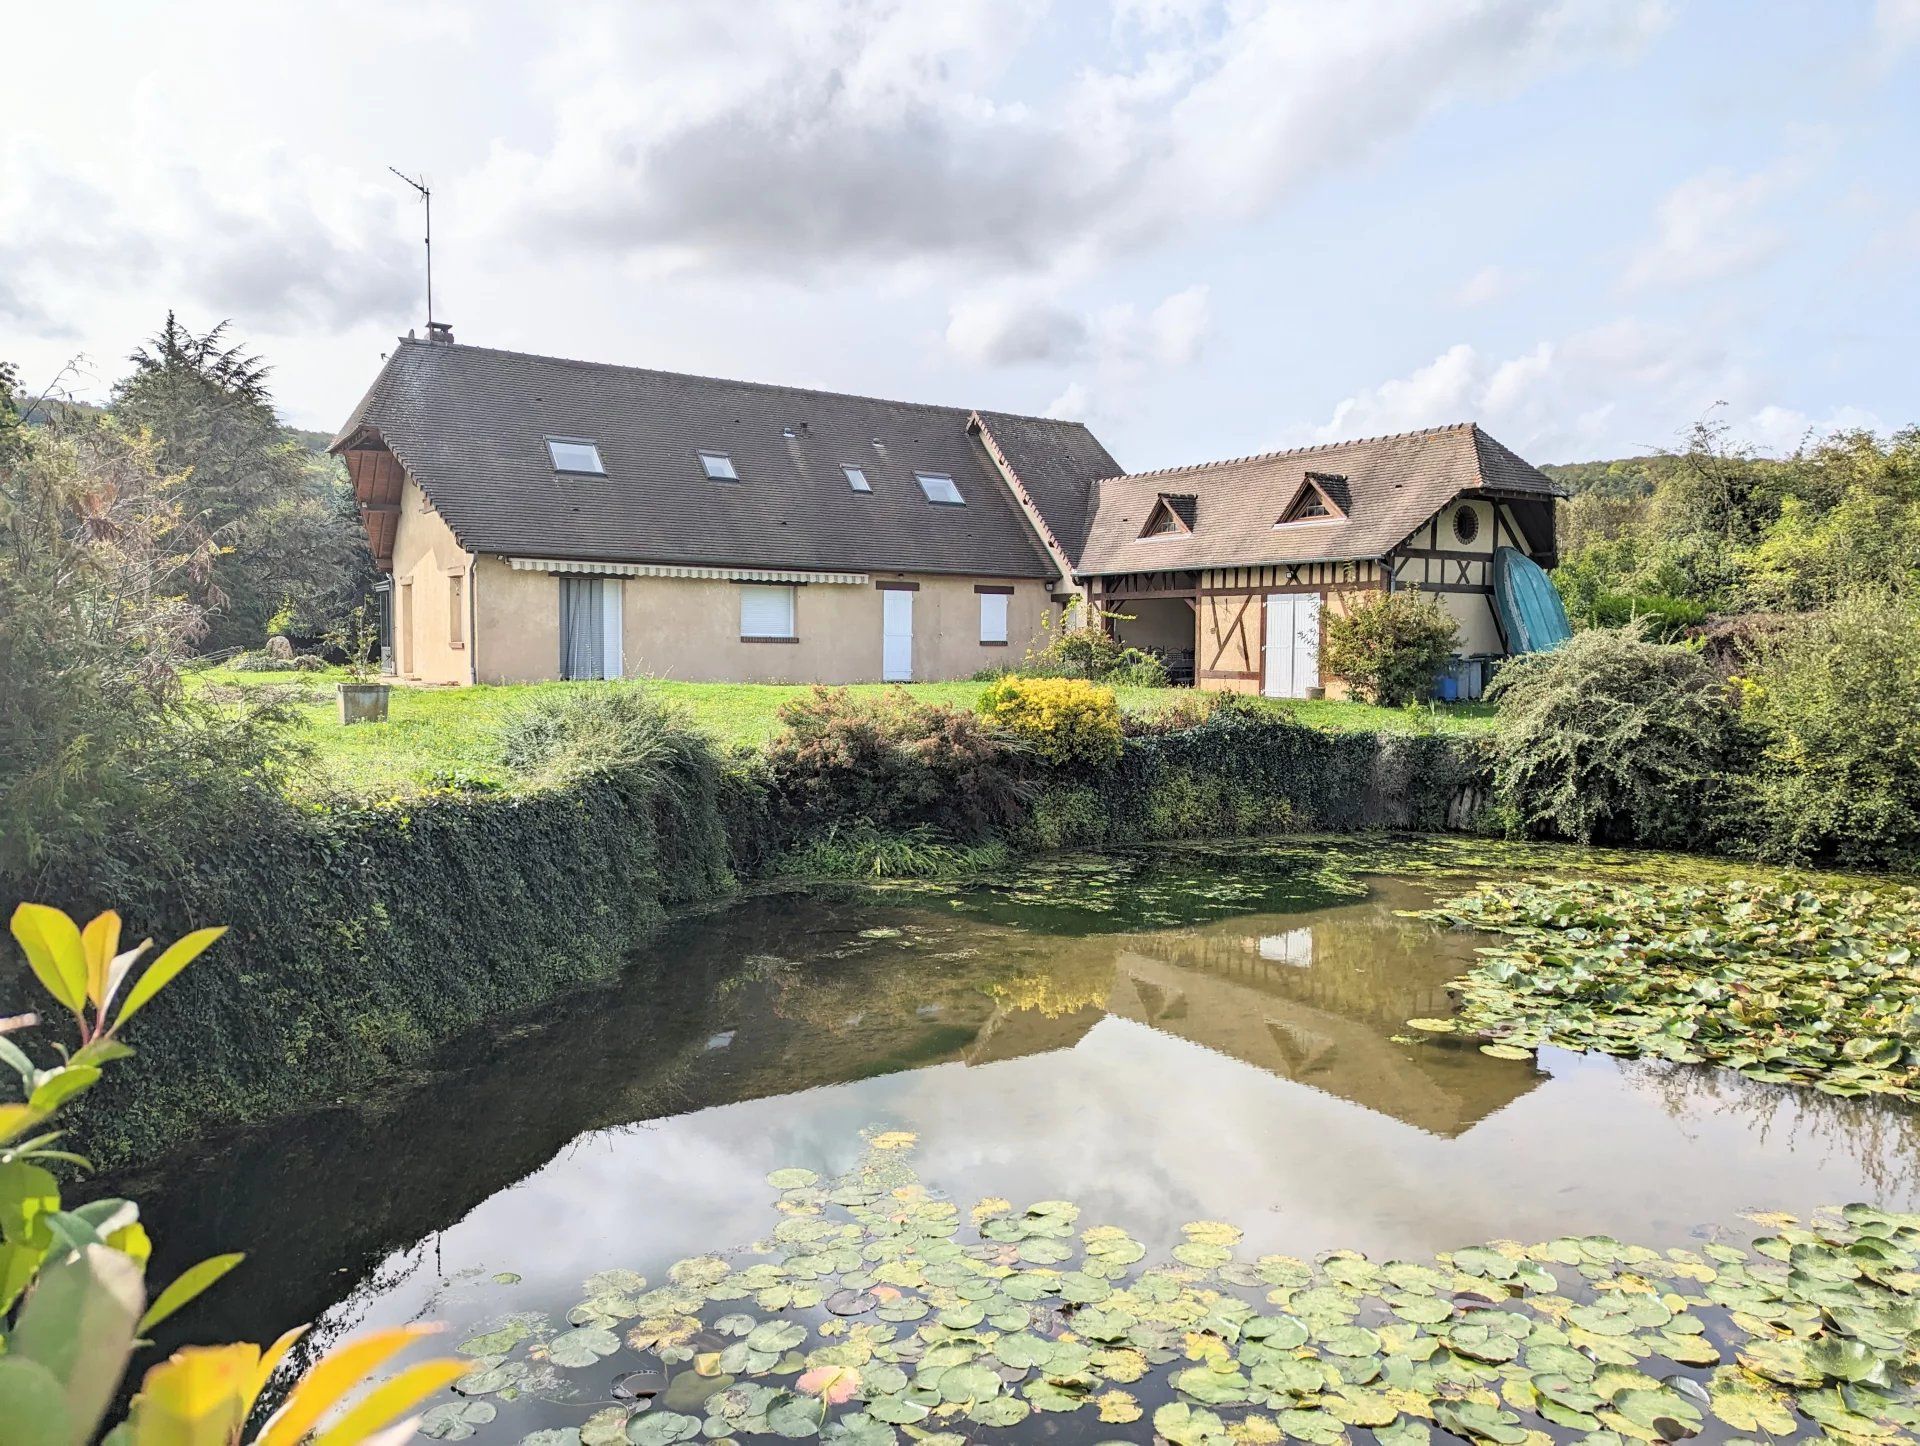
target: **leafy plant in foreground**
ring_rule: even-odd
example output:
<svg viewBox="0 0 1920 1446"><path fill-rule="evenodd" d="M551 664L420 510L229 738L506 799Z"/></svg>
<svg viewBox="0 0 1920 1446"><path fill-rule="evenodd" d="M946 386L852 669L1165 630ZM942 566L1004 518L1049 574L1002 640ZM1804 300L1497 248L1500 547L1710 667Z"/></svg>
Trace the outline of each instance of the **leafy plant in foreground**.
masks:
<svg viewBox="0 0 1920 1446"><path fill-rule="evenodd" d="M1432 694L1434 681L1452 654L1459 636L1458 625L1433 595L1411 590L1360 596L1343 613L1329 612L1324 621L1323 663L1327 672L1345 680L1363 696L1378 705L1395 707L1425 699Z"/></svg>
<svg viewBox="0 0 1920 1446"><path fill-rule="evenodd" d="M83 1446L92 1441L144 1336L240 1264L239 1254L215 1256L188 1269L150 1299L144 1274L152 1247L134 1202L108 1197L66 1210L51 1163L85 1166L85 1159L57 1148L61 1133L43 1129L66 1104L98 1082L104 1067L133 1053L119 1033L151 1000L226 931L199 929L164 949L136 978L133 970L153 941L121 951L121 919L108 911L81 928L58 908L23 902L12 916L12 930L36 979L76 1021L77 1047L56 1046L58 1062L42 1068L9 1037L39 1022L31 1013L0 1021L0 1062L20 1077L24 1099L0 1105L0 1446ZM431 1328L410 1326L357 1341L320 1360L293 1388L256 1439L257 1446L354 1446L365 1441L395 1446L413 1433L412 1407L462 1372L461 1362L421 1362L350 1401L368 1375ZM185 1348L147 1372L127 1420L106 1434L107 1446L237 1446L264 1387L305 1328L297 1328L264 1351L252 1344Z"/></svg>
<svg viewBox="0 0 1920 1446"><path fill-rule="evenodd" d="M1422 917L1501 932L1507 938L1453 988L1462 995L1457 1018L1411 1021L1417 1029L1485 1037L1484 1052L1523 1057L1543 1045L1727 1066L1759 1080L1806 1085L1834 1095L1888 1094L1920 1100L1920 889L1832 892L1749 882L1622 885L1576 882L1490 885L1440 905Z"/></svg>

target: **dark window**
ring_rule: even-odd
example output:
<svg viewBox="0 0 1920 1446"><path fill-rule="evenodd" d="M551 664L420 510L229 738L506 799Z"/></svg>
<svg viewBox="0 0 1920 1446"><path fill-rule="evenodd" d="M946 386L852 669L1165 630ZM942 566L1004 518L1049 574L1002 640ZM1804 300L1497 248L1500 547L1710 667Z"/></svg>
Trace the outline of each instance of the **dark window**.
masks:
<svg viewBox="0 0 1920 1446"><path fill-rule="evenodd" d="M1452 529L1455 539L1462 544L1471 544L1477 536L1480 526L1476 511L1470 506L1464 505L1456 510L1452 522Z"/></svg>
<svg viewBox="0 0 1920 1446"><path fill-rule="evenodd" d="M1282 524L1328 518L1334 515L1317 489L1310 486L1303 490L1281 520Z"/></svg>
<svg viewBox="0 0 1920 1446"><path fill-rule="evenodd" d="M701 450L697 454L706 476L711 480L730 481L739 481L739 475L729 455L722 453Z"/></svg>

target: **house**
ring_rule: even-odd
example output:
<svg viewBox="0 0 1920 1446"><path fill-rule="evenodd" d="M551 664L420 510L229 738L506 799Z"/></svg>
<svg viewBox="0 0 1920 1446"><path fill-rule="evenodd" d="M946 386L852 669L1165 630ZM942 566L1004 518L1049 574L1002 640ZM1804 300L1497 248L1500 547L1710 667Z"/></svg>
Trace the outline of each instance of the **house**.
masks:
<svg viewBox="0 0 1920 1446"><path fill-rule="evenodd" d="M1164 653L1200 687L1293 693L1319 686L1316 620L1360 588L1428 587L1461 617L1469 652L1504 651L1485 598L1497 543L1551 561L1554 488L1537 472L1472 426L1132 476L1078 423L552 358L455 343L443 324L425 340L403 339L332 444L348 467L382 581L384 655L390 672L425 683L487 683L647 675L706 681L825 682L956 679L1021 657L1042 633L1042 619L1077 601L1109 609L1120 637Z"/></svg>
<svg viewBox="0 0 1920 1446"><path fill-rule="evenodd" d="M390 670L423 683L488 683L646 675L695 680L848 682L961 679L993 663L1018 660L1066 595L1068 558L1085 525L1070 503L1087 478L1121 470L1082 425L552 358L456 344L442 327L428 341L402 340L332 445L346 461L385 587Z"/></svg>
<svg viewBox="0 0 1920 1446"><path fill-rule="evenodd" d="M1461 659L1472 666L1509 652L1495 603L1495 558L1507 547L1548 569L1556 562L1555 502L1564 495L1556 484L1472 423L1099 480L1093 484L1088 527L1074 567L1096 607L1120 615L1113 626L1124 641L1190 661L1197 687L1298 697L1343 688L1319 666L1320 619L1369 593L1415 588L1433 595L1458 625ZM1486 670L1467 668L1476 681Z"/></svg>

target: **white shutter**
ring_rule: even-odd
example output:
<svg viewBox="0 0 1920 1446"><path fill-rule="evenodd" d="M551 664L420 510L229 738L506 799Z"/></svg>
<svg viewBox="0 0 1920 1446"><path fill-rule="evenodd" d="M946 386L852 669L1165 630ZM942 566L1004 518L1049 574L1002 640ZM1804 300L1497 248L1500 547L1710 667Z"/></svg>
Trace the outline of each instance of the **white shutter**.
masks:
<svg viewBox="0 0 1920 1446"><path fill-rule="evenodd" d="M980 642L985 643L1004 643L1008 641L1008 595L984 593L979 595L980 613Z"/></svg>
<svg viewBox="0 0 1920 1446"><path fill-rule="evenodd" d="M742 637L767 638L786 638L795 636L794 623L794 588L790 586L764 585L750 585L740 587L740 632Z"/></svg>

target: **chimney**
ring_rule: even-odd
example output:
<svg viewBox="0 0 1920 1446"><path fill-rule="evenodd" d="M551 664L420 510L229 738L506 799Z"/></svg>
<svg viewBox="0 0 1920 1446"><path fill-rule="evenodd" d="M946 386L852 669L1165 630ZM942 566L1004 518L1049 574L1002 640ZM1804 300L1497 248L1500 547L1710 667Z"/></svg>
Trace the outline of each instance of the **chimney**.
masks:
<svg viewBox="0 0 1920 1446"><path fill-rule="evenodd" d="M446 344L454 344L454 337L451 323L440 321L432 321L427 324L428 338L429 343Z"/></svg>

